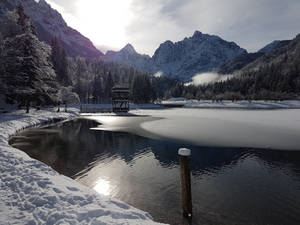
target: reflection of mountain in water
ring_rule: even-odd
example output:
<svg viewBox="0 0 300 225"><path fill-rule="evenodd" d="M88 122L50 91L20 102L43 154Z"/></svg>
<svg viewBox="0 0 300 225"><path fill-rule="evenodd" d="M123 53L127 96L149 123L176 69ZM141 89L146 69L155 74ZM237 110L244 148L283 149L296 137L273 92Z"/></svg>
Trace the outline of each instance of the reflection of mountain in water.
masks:
<svg viewBox="0 0 300 225"><path fill-rule="evenodd" d="M300 176L300 152L294 151L273 151L271 152L262 150L260 151L254 150L253 149L252 154L259 158L264 163L270 167L275 167L290 175L291 173L298 177L298 179L300 179L299 174Z"/></svg>
<svg viewBox="0 0 300 225"><path fill-rule="evenodd" d="M28 130L20 135L29 137L30 148L26 148L26 144L22 146L23 141L19 147L31 156L49 165L59 172L71 177L85 168L90 164L96 163L111 158L119 157L128 164L132 163L136 157L140 157L152 150L156 158L163 167L171 167L178 164L177 150L181 147L187 147L193 150L191 165L192 169L195 174L199 173L203 170L218 170L224 166L235 164L243 155L243 151L236 149L235 150L227 149L204 148L193 146L183 145L169 141L155 140L150 139L127 133L103 131L99 130L95 131L88 129L98 125L95 121L78 119L51 127L52 132L44 129L40 129L35 132Z"/></svg>

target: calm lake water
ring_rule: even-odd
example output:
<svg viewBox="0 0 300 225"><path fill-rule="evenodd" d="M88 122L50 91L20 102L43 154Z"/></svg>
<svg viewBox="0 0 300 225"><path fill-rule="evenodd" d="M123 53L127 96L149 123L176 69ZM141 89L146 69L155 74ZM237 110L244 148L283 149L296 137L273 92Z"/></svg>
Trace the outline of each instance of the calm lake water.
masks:
<svg viewBox="0 0 300 225"><path fill-rule="evenodd" d="M189 133L184 125L189 126L193 123L197 126L205 123L199 119L203 111L197 110L191 111L180 110L148 112L156 116L143 116L119 117L94 115L88 119L79 119L43 128L29 129L19 134L21 138L12 140L11 144L25 151L32 157L44 162L62 174L69 176L105 195L111 196L124 201L136 207L149 212L156 221L172 224L183 224L181 217L180 178L177 152L179 148L186 147L192 149L191 167L192 173L193 217L192 224L221 224L232 225L241 224L300 225L300 151L263 150L259 146L272 147L272 135L281 141L275 147L281 148L284 141L293 150L300 139L299 133L291 135L300 121L296 111L258 111L246 112L233 110L214 110L208 111L210 116L205 116L205 121L212 121L215 111L221 113L223 119L231 113L236 120L220 120L218 124L213 123L213 127L205 126L205 130L193 129ZM283 129L265 134L265 138L255 139L269 128L273 130L278 125ZM261 118L263 130L261 132L261 123L257 124L258 129L256 133L250 116L254 120ZM247 136L252 142L245 142L246 148L238 147ZM243 124L244 116L248 122L240 127L234 127L238 120ZM240 140L232 143L233 147L228 146L232 137L236 137ZM192 115L197 111L198 122L192 122ZM266 122L271 114L277 123L270 121L270 125ZM289 123L282 115L283 112L288 117L294 121ZM225 132L223 137L215 136L219 131ZM212 134L201 139L205 132ZM234 134L236 128L241 131ZM183 135L187 138L176 138ZM178 124L175 128L173 120ZM226 130L233 135L227 135ZM169 115L164 118L165 112ZM217 147L212 147L215 142ZM230 126L226 127L226 121ZM254 147L248 147L252 143Z"/></svg>

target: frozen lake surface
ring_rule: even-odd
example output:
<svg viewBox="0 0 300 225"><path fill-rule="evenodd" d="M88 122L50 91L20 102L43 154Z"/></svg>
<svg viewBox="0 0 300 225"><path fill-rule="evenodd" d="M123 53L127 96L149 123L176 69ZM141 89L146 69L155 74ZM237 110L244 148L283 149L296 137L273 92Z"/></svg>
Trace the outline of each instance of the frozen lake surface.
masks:
<svg viewBox="0 0 300 225"><path fill-rule="evenodd" d="M109 115L107 116L100 115L87 117L95 120L103 124L98 129L105 129L113 131L123 131L133 133L147 137L159 139L171 139L180 142L192 143L199 146L228 147L248 147L285 150L300 150L300 110L296 109L286 110L239 110L217 109L168 109L166 110L147 110L133 111L133 115L140 115L140 117L118 117Z"/></svg>
<svg viewBox="0 0 300 225"><path fill-rule="evenodd" d="M86 115L84 119L80 119L46 128L28 130L22 133L22 141L15 143L31 156L45 162L59 172L69 176L105 195L115 197L150 213L156 221L174 224L182 224L181 217L180 185L177 152L179 147L189 147L192 151L191 167L192 171L192 188L194 213L193 224L287 224L296 225L300 224L300 150L300 114L300 110L248 110L208 109L170 109L166 110L147 110L133 111L131 116L94 115Z"/></svg>

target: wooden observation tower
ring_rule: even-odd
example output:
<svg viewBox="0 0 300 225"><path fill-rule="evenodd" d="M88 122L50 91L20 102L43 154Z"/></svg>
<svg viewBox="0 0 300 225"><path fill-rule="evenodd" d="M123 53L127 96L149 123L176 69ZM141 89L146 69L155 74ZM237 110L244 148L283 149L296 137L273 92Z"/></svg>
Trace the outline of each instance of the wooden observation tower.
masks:
<svg viewBox="0 0 300 225"><path fill-rule="evenodd" d="M113 112L128 112L129 110L129 96L130 92L128 87L127 86L123 86L117 85L119 86L114 86L112 89L112 108Z"/></svg>

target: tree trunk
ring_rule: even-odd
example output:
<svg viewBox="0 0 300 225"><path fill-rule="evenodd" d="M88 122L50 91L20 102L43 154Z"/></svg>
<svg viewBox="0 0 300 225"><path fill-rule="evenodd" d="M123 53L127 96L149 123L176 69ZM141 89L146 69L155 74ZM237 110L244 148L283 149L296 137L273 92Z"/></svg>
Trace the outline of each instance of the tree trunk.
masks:
<svg viewBox="0 0 300 225"><path fill-rule="evenodd" d="M26 113L29 113L30 106L30 102L28 101L27 100L26 107Z"/></svg>

